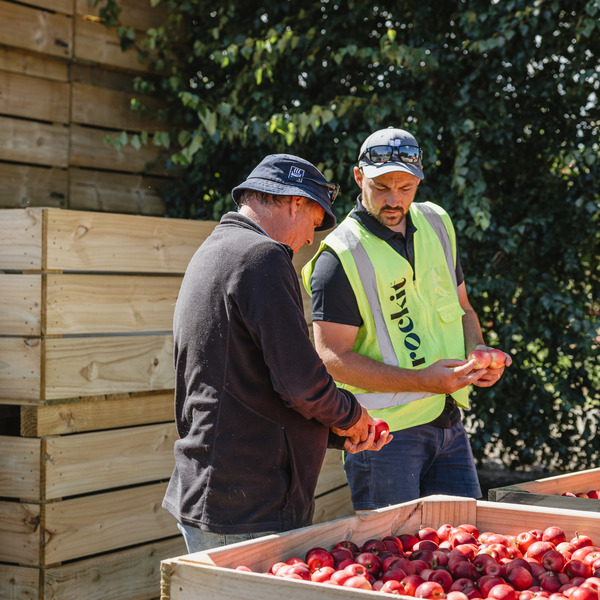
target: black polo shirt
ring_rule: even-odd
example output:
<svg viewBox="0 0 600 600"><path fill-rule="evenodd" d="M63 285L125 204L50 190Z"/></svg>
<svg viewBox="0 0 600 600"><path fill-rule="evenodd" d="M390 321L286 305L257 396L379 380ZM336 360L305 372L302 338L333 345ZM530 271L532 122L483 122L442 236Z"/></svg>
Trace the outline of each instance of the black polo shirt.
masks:
<svg viewBox="0 0 600 600"><path fill-rule="evenodd" d="M312 300L312 320L332 322L360 327L363 322L352 287L338 257L331 248L327 248L318 257L311 278ZM369 232L388 243L395 251L408 261L414 272L414 234L417 230L408 212L406 216L406 235L396 232L381 223L367 211L361 202L361 194L357 199L355 208L349 217L355 219ZM444 411L431 425L446 427L454 425L460 418L460 414L453 399L448 395ZM464 276L457 247L456 268L457 286L464 282Z"/></svg>

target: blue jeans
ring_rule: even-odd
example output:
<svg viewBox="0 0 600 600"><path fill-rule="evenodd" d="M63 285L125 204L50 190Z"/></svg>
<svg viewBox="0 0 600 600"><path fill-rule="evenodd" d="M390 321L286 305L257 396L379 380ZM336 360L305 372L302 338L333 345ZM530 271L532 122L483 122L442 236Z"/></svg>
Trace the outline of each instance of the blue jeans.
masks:
<svg viewBox="0 0 600 600"><path fill-rule="evenodd" d="M278 532L272 531L258 533L240 534L218 534L201 530L199 528L183 524L178 522L177 525L183 536L189 553L195 552L257 538L267 535L276 533Z"/></svg>
<svg viewBox="0 0 600 600"><path fill-rule="evenodd" d="M441 494L477 498L481 498L481 491L470 444L462 422L458 422L454 427L447 429L424 425L393 432L394 439L379 452L366 451L354 454L345 453L345 469L355 510L370 510L408 501L433 494Z"/></svg>

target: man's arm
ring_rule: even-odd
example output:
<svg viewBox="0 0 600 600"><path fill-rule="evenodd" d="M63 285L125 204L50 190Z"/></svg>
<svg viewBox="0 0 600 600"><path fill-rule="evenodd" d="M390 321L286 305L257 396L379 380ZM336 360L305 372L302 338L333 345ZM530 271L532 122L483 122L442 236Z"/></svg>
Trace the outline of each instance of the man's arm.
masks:
<svg viewBox="0 0 600 600"><path fill-rule="evenodd" d="M441 360L421 370L406 369L385 364L354 352L353 348L359 327L324 321L313 321L315 346L327 369L336 381L353 385L374 392L426 392L444 394L450 394L472 383L481 377L486 371L472 371L472 364L464 360L454 359Z"/></svg>

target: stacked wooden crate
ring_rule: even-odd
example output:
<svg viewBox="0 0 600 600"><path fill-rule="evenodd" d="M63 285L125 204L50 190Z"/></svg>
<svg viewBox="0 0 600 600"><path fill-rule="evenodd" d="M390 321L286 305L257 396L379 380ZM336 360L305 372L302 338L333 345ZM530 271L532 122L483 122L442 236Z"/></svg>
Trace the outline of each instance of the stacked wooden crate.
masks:
<svg viewBox="0 0 600 600"><path fill-rule="evenodd" d="M149 144L136 149L131 144L118 147L104 141L127 132L128 136L167 129L166 124L131 110L131 103L135 97L154 109L159 105L158 99L141 97L134 90L135 76L147 74L147 67L139 61L137 48L121 51L116 27L107 28L97 20L102 1L95 7L93 0L0 0L0 208L40 206L150 215L165 215L165 205L158 192L173 178L173 172L167 171L159 147ZM135 29L138 41L146 30L161 23L166 15L165 2L152 7L150 0L119 0L121 24Z"/></svg>
<svg viewBox="0 0 600 600"><path fill-rule="evenodd" d="M0 487L0 598L145 599L159 596L159 561L186 551L173 519L160 505L173 465L173 446L176 436L173 418L172 314L182 276L190 258L216 223L152 217L55 209L0 209ZM350 513L349 495L338 452L329 452L319 481L316 523ZM307 249L297 257L298 269L311 252Z"/></svg>

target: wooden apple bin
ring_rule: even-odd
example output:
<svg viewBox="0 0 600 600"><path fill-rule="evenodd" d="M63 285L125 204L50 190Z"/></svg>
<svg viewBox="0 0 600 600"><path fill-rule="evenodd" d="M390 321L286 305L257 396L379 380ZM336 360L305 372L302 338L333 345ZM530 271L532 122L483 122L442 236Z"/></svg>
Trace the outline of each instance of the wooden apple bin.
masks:
<svg viewBox="0 0 600 600"><path fill-rule="evenodd" d="M351 594L361 594L366 598L376 595L390 597L386 593L345 588L303 581L287 580L264 574L276 562L294 556L302 557L311 547L320 546L330 549L337 542L348 539L360 545L368 539L403 533L413 533L423 526L438 527L446 523L454 525L469 523L476 525L480 531L491 531L512 535L534 528L544 529L551 525L560 526L568 537L585 533L595 540L600 540L600 515L587 512L498 503L446 496L430 496L425 498L293 531L165 560L161 564L162 600L232 600L242 598L258 599L293 598L297 600L328 600L356 597ZM239 565L244 565L256 572L251 573L233 570Z"/></svg>
<svg viewBox="0 0 600 600"><path fill-rule="evenodd" d="M585 493L591 490L600 490L600 467L575 473L570 473L497 488L490 489L488 493L488 499L492 501L550 507L558 509L564 509L595 512L600 513L600 499L596 499L562 496L562 492Z"/></svg>

